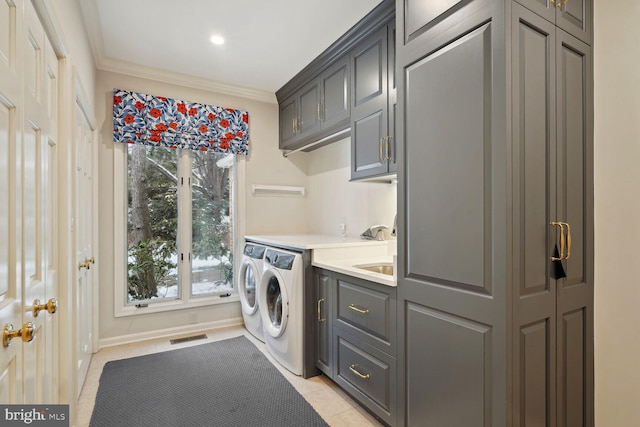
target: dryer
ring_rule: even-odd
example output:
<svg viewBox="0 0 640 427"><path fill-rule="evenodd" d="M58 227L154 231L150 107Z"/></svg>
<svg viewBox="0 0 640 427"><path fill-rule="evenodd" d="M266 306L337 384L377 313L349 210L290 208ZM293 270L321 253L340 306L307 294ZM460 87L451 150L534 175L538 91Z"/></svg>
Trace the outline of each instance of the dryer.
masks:
<svg viewBox="0 0 640 427"><path fill-rule="evenodd" d="M302 375L304 362L303 343L304 276L303 261L301 253L267 247L264 259L264 269L258 290L258 302L262 319L266 347L269 352L280 364L296 375Z"/></svg>
<svg viewBox="0 0 640 427"><path fill-rule="evenodd" d="M238 289L244 323L247 330L260 341L265 342L265 340L259 306L258 293L264 268L263 261L266 248L264 246L251 243L246 243L243 251L243 255L238 277Z"/></svg>

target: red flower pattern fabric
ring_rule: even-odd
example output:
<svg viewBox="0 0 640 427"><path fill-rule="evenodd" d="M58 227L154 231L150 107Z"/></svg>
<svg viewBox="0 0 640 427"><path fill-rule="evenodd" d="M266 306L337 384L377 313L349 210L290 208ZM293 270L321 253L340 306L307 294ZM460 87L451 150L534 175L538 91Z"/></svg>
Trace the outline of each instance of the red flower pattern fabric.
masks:
<svg viewBox="0 0 640 427"><path fill-rule="evenodd" d="M248 112L236 109L220 107L162 97L158 97L114 88L113 102L114 106L114 142L153 145L202 151L230 152L236 154L248 154L249 136L248 128L249 118Z"/></svg>

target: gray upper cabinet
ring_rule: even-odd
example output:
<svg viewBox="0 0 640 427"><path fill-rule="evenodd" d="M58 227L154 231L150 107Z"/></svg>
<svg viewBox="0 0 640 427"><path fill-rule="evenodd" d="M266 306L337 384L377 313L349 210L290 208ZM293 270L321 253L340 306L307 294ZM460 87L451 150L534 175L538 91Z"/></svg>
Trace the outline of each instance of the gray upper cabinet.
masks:
<svg viewBox="0 0 640 427"><path fill-rule="evenodd" d="M351 122L352 96L354 92L351 87L352 81L352 70L351 53L353 48L394 18L395 9L393 0L383 0L378 6L349 30L280 89L276 93L280 109L280 135L279 148L283 150L301 150L308 151L349 136ZM365 86L368 82L359 79L358 93L374 89ZM380 56L379 60L384 62L386 74L386 58ZM386 55L387 50L386 45L380 55ZM387 81L380 81L374 84L380 86ZM383 94L386 98L386 87ZM367 57L365 61L373 58Z"/></svg>
<svg viewBox="0 0 640 427"><path fill-rule="evenodd" d="M395 25L391 24L380 29L356 46L351 52L352 75L351 90L352 94L351 119L351 178L355 180L385 175L395 171L395 140L391 132L395 123L390 125L390 118L396 118L388 112L394 107L395 95L390 96L395 80L394 65L390 60L390 44L394 43Z"/></svg>
<svg viewBox="0 0 640 427"><path fill-rule="evenodd" d="M311 141L316 140L348 127L349 111L349 64L346 57L333 65L319 76L308 83L280 104L280 149L294 149Z"/></svg>
<svg viewBox="0 0 640 427"><path fill-rule="evenodd" d="M282 149L293 145L296 141L297 132L296 131L296 123L298 115L298 101L297 96L294 95L282 102L279 107L280 111L279 118L280 140L280 148Z"/></svg>
<svg viewBox="0 0 640 427"><path fill-rule="evenodd" d="M334 64L321 74L321 91L320 112L322 128L344 128L348 126L350 115L350 85L349 58L346 56L341 58Z"/></svg>
<svg viewBox="0 0 640 427"><path fill-rule="evenodd" d="M451 426L593 426L593 104L591 47L560 23L519 4L495 0L452 0L437 2L397 0L398 120L398 306L397 379L399 425ZM558 14L571 0L552 11ZM582 6L591 11L590 0Z"/></svg>
<svg viewBox="0 0 640 427"><path fill-rule="evenodd" d="M521 4L560 28L577 38L588 44L591 44L592 38L592 0L516 0Z"/></svg>

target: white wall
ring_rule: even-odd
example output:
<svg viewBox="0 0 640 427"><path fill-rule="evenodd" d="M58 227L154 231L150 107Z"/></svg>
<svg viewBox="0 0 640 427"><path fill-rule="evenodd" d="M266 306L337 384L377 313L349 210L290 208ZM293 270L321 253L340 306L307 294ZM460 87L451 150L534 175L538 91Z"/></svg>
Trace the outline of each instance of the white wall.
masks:
<svg viewBox="0 0 640 427"><path fill-rule="evenodd" d="M379 224L386 224L389 228L387 235L391 230L397 206L396 201L396 184L392 184L376 182L349 182L350 176L350 139L348 138L307 153L295 154L291 156L308 156L307 182L308 190L307 219L309 232L323 234L336 235L340 233L339 224L343 223L347 224L347 235L356 236L372 225Z"/></svg>
<svg viewBox="0 0 640 427"><path fill-rule="evenodd" d="M95 102L94 96L95 78L96 71L91 51L86 33L78 0L57 0L47 2L47 5L51 12L54 25L64 43L69 59L72 63L73 68L84 89L89 105L94 106Z"/></svg>
<svg viewBox="0 0 640 427"><path fill-rule="evenodd" d="M640 31L637 26L640 21L640 2L636 0L619 0L613 2L594 0L595 144L595 382L595 413L597 426L640 426L640 366L638 362L640 354L640 220Z"/></svg>

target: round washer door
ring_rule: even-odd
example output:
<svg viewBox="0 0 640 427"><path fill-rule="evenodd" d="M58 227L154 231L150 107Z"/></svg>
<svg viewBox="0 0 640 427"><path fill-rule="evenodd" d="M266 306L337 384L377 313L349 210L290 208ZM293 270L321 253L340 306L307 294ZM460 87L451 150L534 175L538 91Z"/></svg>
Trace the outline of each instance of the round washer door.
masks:
<svg viewBox="0 0 640 427"><path fill-rule="evenodd" d="M272 337L276 338L282 335L286 328L288 316L289 301L285 285L280 274L276 270L268 269L264 272L259 288L259 299L258 303L261 308L260 312L262 319L263 327L266 333Z"/></svg>
<svg viewBox="0 0 640 427"><path fill-rule="evenodd" d="M258 270L256 265L252 260L247 258L242 262L239 273L239 278L238 287L241 304L243 311L248 315L252 315L257 311L259 304L258 298L259 278Z"/></svg>

